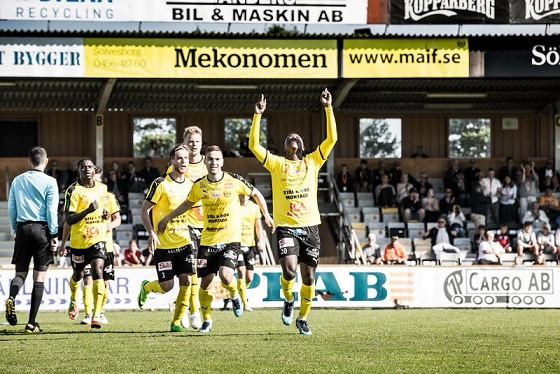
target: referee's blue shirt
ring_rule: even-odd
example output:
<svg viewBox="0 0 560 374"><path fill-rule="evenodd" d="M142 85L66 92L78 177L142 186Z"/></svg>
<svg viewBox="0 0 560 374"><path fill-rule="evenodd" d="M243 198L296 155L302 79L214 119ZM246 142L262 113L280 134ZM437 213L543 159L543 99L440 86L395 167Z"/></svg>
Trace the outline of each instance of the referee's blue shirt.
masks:
<svg viewBox="0 0 560 374"><path fill-rule="evenodd" d="M12 230L17 232L17 223L30 221L47 223L51 236L55 236L58 232L58 220L57 215L59 200L58 188L56 179L38 170L30 170L15 177L10 188L9 199L9 211Z"/></svg>

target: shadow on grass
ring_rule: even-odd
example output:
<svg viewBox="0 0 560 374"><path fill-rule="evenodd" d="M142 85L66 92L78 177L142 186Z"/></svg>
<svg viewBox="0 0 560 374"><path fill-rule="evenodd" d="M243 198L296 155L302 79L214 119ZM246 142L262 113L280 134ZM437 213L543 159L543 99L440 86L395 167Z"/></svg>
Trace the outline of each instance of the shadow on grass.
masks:
<svg viewBox="0 0 560 374"><path fill-rule="evenodd" d="M51 332L47 331L37 334L32 334L21 331L10 331L4 330L0 332L0 336L15 336L20 337L24 336L29 337L46 337L62 335L102 334L105 335L132 335L138 337L158 335L164 337L172 336L182 338L194 338L215 337L248 336L272 336L293 335L297 333L293 332L278 332L256 333L245 333L241 332L229 333L199 333L195 331L190 331L182 333L163 331L118 331L96 330L70 331L57 331ZM13 341L10 339L6 339L0 338L0 342L5 341Z"/></svg>

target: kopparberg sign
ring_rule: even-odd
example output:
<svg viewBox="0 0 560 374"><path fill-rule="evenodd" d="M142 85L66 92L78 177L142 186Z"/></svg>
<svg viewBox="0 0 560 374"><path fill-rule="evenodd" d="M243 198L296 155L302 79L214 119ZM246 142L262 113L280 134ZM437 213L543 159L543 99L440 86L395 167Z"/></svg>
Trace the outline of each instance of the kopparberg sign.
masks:
<svg viewBox="0 0 560 374"><path fill-rule="evenodd" d="M170 1L166 0L1 0L0 5L0 19L19 20L86 21L125 21L223 23L247 23L251 22L272 23L335 24L367 24L367 0L201 0Z"/></svg>

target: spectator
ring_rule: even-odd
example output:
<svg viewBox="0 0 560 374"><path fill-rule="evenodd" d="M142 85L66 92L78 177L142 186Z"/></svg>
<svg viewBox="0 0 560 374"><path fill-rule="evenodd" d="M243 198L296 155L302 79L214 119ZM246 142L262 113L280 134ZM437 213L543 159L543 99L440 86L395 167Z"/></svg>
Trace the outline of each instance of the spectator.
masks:
<svg viewBox="0 0 560 374"><path fill-rule="evenodd" d="M114 169L111 169L108 174L107 187L108 191L115 195L120 204L125 204L127 201L127 189L125 183L122 179L118 179L118 176Z"/></svg>
<svg viewBox="0 0 560 374"><path fill-rule="evenodd" d="M434 189L430 187L426 192L426 196L422 198L422 205L425 215L425 222L436 222L441 214L439 207L439 201L435 198Z"/></svg>
<svg viewBox="0 0 560 374"><path fill-rule="evenodd" d="M395 190L393 186L389 184L389 177L386 173L381 176L381 183L375 187L375 197L377 206L383 208L396 206L396 194Z"/></svg>
<svg viewBox="0 0 560 374"><path fill-rule="evenodd" d="M486 216L488 209L488 207L491 203L491 199L489 196L485 196L482 192L482 188L479 182L474 182L472 186L472 190L470 194L469 203L470 203L471 211L470 217L474 222L476 226L486 226Z"/></svg>
<svg viewBox="0 0 560 374"><path fill-rule="evenodd" d="M390 182L389 183L396 189L398 184L400 183L402 178L403 172L401 168L401 164L400 161L395 161L394 164L393 168L389 171L390 178Z"/></svg>
<svg viewBox="0 0 560 374"><path fill-rule="evenodd" d="M382 259L380 246L376 241L376 236L373 232L368 235L368 242L364 245L362 249L362 253L365 258L364 262L365 264L380 265L384 264Z"/></svg>
<svg viewBox="0 0 560 374"><path fill-rule="evenodd" d="M120 169L120 166L118 161L112 161L110 165L110 171L114 171L116 174L118 179L124 179L124 176Z"/></svg>
<svg viewBox="0 0 560 374"><path fill-rule="evenodd" d="M505 223L510 224L518 221L517 208L516 202L517 192L517 187L509 175L505 175L504 180L504 185L502 186L501 193L499 197L499 211L500 223Z"/></svg>
<svg viewBox="0 0 560 374"><path fill-rule="evenodd" d="M490 216L495 223L499 223L499 202L498 200L501 192L502 186L501 182L495 178L495 172L493 168L489 168L487 172L487 177L482 179L481 185L483 194L491 198L490 211Z"/></svg>
<svg viewBox="0 0 560 374"><path fill-rule="evenodd" d="M423 152L423 146L421 145L416 145L416 152L411 155L411 158L428 158L429 156Z"/></svg>
<svg viewBox="0 0 560 374"><path fill-rule="evenodd" d="M427 173L423 172L420 175L419 180L416 187L419 191L420 195L422 198L426 196L428 189L433 188L433 186L428 182L428 178Z"/></svg>
<svg viewBox="0 0 560 374"><path fill-rule="evenodd" d="M348 167L346 163L341 166L341 170L337 177L336 181L339 192L354 192L354 187L353 189L354 182L352 178L348 172Z"/></svg>
<svg viewBox="0 0 560 374"><path fill-rule="evenodd" d="M538 175L534 168L534 162L530 163L526 162L525 164L521 166L521 178L518 186L519 202L520 206L519 211L521 222L524 222L523 219L531 203L537 200L538 188Z"/></svg>
<svg viewBox="0 0 560 374"><path fill-rule="evenodd" d="M391 238L391 242L386 247L384 251L384 259L385 263L390 264L405 264L408 258L405 247L398 241L399 237L394 234Z"/></svg>
<svg viewBox="0 0 560 374"><path fill-rule="evenodd" d="M443 252L460 254L460 249L452 244L454 239L457 235L456 232L451 230L447 225L446 217L442 215L437 222L437 227L434 227L427 232L424 236L424 239L431 238L432 249L436 256L439 261L440 254Z"/></svg>
<svg viewBox="0 0 560 374"><path fill-rule="evenodd" d="M465 228L466 218L461 210L459 205L454 205L451 212L448 216L448 220L450 224L450 229L456 232L458 237L465 237L466 233Z"/></svg>
<svg viewBox="0 0 560 374"><path fill-rule="evenodd" d="M557 197L553 195L552 187L546 187L544 195L540 196L538 201L540 206L547 216L551 222L555 222L559 214L559 206Z"/></svg>
<svg viewBox="0 0 560 374"><path fill-rule="evenodd" d="M56 179L58 187L58 191L63 193L66 188L67 184L67 176L65 171L58 168L58 162L54 159L51 163L51 168L47 170L46 174Z"/></svg>
<svg viewBox="0 0 560 374"><path fill-rule="evenodd" d="M544 167L540 168L538 172L539 187L539 191L544 192L546 185L545 180L547 177L550 182L554 179L558 180L558 172L555 168L553 159L547 159Z"/></svg>
<svg viewBox="0 0 560 374"><path fill-rule="evenodd" d="M401 182L397 184L396 191L396 197L397 203L401 204L401 202L405 197L409 196L409 191L414 187L412 183L409 182L409 175L405 173L403 173L401 177Z"/></svg>
<svg viewBox="0 0 560 374"><path fill-rule="evenodd" d="M487 231L485 235L485 240L480 243L478 251L478 260L479 264L486 265L495 265L500 264L500 260L501 256L505 253L505 249L501 246L500 242L494 241L494 231Z"/></svg>
<svg viewBox="0 0 560 374"><path fill-rule="evenodd" d="M367 165L367 160L362 159L358 168L356 169L355 173L356 189L355 187L356 192L371 192L372 175L370 170Z"/></svg>
<svg viewBox="0 0 560 374"><path fill-rule="evenodd" d="M446 170L443 180L445 189L450 188L451 188L455 179L455 177L458 173L462 173L462 170L460 166L459 161L458 159L454 159L449 169Z"/></svg>
<svg viewBox="0 0 560 374"><path fill-rule="evenodd" d="M133 161L129 161L127 165L127 172L125 178L127 185L127 192L143 192L148 187L144 179L138 175Z"/></svg>
<svg viewBox="0 0 560 374"><path fill-rule="evenodd" d="M475 159L471 159L469 162L469 166L463 171L465 183L466 188L469 193L472 191L472 187L474 182L478 182L479 175L480 173L480 169L476 167L476 163L477 163Z"/></svg>
<svg viewBox="0 0 560 374"><path fill-rule="evenodd" d="M147 185L151 185L151 183L161 175L160 171L156 168L152 166L152 158L148 157L147 157L144 162L144 167L138 174L139 176L143 178Z"/></svg>
<svg viewBox="0 0 560 374"><path fill-rule="evenodd" d="M485 237L486 231L486 230L485 226L481 225L479 225L478 227L477 225L477 230L473 237L473 248L479 248L480 245L483 241Z"/></svg>
<svg viewBox="0 0 560 374"><path fill-rule="evenodd" d="M517 172L518 168L514 165L514 161L512 157L507 157L506 161L506 165L503 166L499 171L499 179L503 182L501 183L505 183L505 177L508 176L512 181L516 180Z"/></svg>
<svg viewBox="0 0 560 374"><path fill-rule="evenodd" d="M440 210L442 214L448 214L452 213L454 205L456 205L456 201L452 191L451 187L445 187L444 193L444 197L439 200L439 210Z"/></svg>
<svg viewBox="0 0 560 374"><path fill-rule="evenodd" d="M458 204L462 207L468 206L468 197L469 197L467 189L465 182L464 173L456 173L455 180L451 188L457 204Z"/></svg>
<svg viewBox="0 0 560 374"><path fill-rule="evenodd" d="M523 223L530 222L532 223L533 228L537 230L541 228L545 224L549 224L549 219L544 211L540 208L539 203L535 201L535 202L531 203L531 207L529 211L527 211L522 220Z"/></svg>
<svg viewBox="0 0 560 374"><path fill-rule="evenodd" d="M412 188L409 192L409 196L406 197L401 200L401 215L403 218L403 222L407 223L411 220L417 220L423 222L425 217L425 214L420 200L418 191L416 188Z"/></svg>
<svg viewBox="0 0 560 374"><path fill-rule="evenodd" d="M381 184L381 179L383 175L388 175L388 172L386 168L386 164L384 160L380 160L378 165L380 166L372 172L372 188L375 192L376 187Z"/></svg>
<svg viewBox="0 0 560 374"><path fill-rule="evenodd" d="M523 228L518 230L517 239L517 256L516 263L521 265L522 261L522 256L524 252L529 252L534 254L538 257L539 250L539 246L536 237L535 233L533 230L533 226L532 222L528 221L523 223Z"/></svg>
<svg viewBox="0 0 560 374"><path fill-rule="evenodd" d="M554 235L550 232L550 227L548 224L544 224L541 229L537 237L537 242L539 246L539 252L537 262L539 264L544 264L544 254L551 254L555 255L558 251L555 241Z"/></svg>
<svg viewBox="0 0 560 374"><path fill-rule="evenodd" d="M123 261L125 265L135 266L136 265L142 265L142 254L137 245L137 241L133 239L129 241L129 247L124 250L123 255Z"/></svg>
<svg viewBox="0 0 560 374"><path fill-rule="evenodd" d="M499 242L504 249L506 253L508 253L512 252L511 238L510 237L509 232L508 225L504 223L500 224L500 229L496 236L495 235L495 240Z"/></svg>

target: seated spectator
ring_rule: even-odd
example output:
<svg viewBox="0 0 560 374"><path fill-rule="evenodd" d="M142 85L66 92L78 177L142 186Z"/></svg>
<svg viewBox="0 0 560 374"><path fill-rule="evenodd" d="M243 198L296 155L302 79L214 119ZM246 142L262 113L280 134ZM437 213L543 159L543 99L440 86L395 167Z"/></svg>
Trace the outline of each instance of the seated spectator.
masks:
<svg viewBox="0 0 560 374"><path fill-rule="evenodd" d="M535 233L533 230L533 226L532 222L528 221L523 223L523 228L518 230L517 239L517 253L518 257L515 263L520 264L522 261L522 256L524 252L534 253L538 257L539 250L539 246L536 237Z"/></svg>
<svg viewBox="0 0 560 374"><path fill-rule="evenodd" d="M542 265L544 262L544 254L557 254L558 250L556 245L554 235L551 233L549 224L544 224L541 229L541 230L537 236L537 242L539 246L539 251L537 263Z"/></svg>
<svg viewBox="0 0 560 374"><path fill-rule="evenodd" d="M446 187L444 191L444 197L439 200L439 209L442 214L448 214L452 213L454 205L456 205L457 204L451 188L450 187Z"/></svg>
<svg viewBox="0 0 560 374"><path fill-rule="evenodd" d="M512 181L516 180L517 171L518 171L517 167L514 165L514 161L512 157L507 157L506 161L506 165L503 166L499 171L498 176L502 183L505 183L505 177L508 176Z"/></svg>
<svg viewBox="0 0 560 374"><path fill-rule="evenodd" d="M127 203L127 189L125 183L122 179L118 179L118 176L115 170L111 169L108 174L108 178L106 182L108 191L115 195L120 204Z"/></svg>
<svg viewBox="0 0 560 374"><path fill-rule="evenodd" d="M161 175L160 171L156 168L152 166L152 158L148 157L147 157L144 162L144 167L138 174L139 176L143 178L148 186L156 179Z"/></svg>
<svg viewBox="0 0 560 374"><path fill-rule="evenodd" d="M67 183L67 175L65 171L58 168L58 163L55 159L51 163L51 168L46 171L46 174L56 179L59 190L59 192L64 192L68 184Z"/></svg>
<svg viewBox="0 0 560 374"><path fill-rule="evenodd" d="M389 176L388 170L387 170L385 161L384 160L380 160L378 164L378 168L372 171L372 188L374 192L376 188L376 187L381 184L381 180L382 176L386 175Z"/></svg>
<svg viewBox="0 0 560 374"><path fill-rule="evenodd" d="M381 182L375 189L375 199L378 207L384 208L388 207L392 207L396 206L396 193L394 188L389 182L389 175L385 174L381 176Z"/></svg>
<svg viewBox="0 0 560 374"><path fill-rule="evenodd" d="M531 207L522 218L523 223L527 222L531 222L532 226L535 230L539 230L545 223L547 224L549 223L549 219L544 210L540 209L539 203L535 201L531 203Z"/></svg>
<svg viewBox="0 0 560 374"><path fill-rule="evenodd" d="M452 188L453 183L455 180L455 178L458 173L462 173L462 169L460 166L459 161L458 159L454 159L449 169L446 170L443 180L445 189L446 188Z"/></svg>
<svg viewBox="0 0 560 374"><path fill-rule="evenodd" d="M110 165L110 171L114 171L116 174L118 179L124 179L124 176L120 169L120 166L118 161L112 161Z"/></svg>
<svg viewBox="0 0 560 374"><path fill-rule="evenodd" d="M386 247L384 251L384 262L388 264L405 264L408 258L405 247L398 241L399 237L395 235L391 237L391 242Z"/></svg>
<svg viewBox="0 0 560 374"><path fill-rule="evenodd" d="M434 189L431 187L427 189L426 194L422 199L422 205L425 215L425 222L436 222L441 214L439 207L439 201L435 197Z"/></svg>
<svg viewBox="0 0 560 374"><path fill-rule="evenodd" d="M423 222L425 216L419 196L418 190L416 188L412 188L409 193L409 195L401 200L401 214L403 221L407 223L411 220L415 220Z"/></svg>
<svg viewBox="0 0 560 374"><path fill-rule="evenodd" d="M480 243L478 251L478 263L482 265L495 265L500 264L500 260L501 256L505 253L505 249L501 246L500 242L494 241L494 231L487 231L485 235L485 239Z"/></svg>
<svg viewBox="0 0 560 374"><path fill-rule="evenodd" d="M544 192L546 187L545 180L547 177L550 184L552 182L553 178L557 180L558 172L555 168L553 159L547 159L545 165L538 170L539 190L540 192Z"/></svg>
<svg viewBox="0 0 560 374"><path fill-rule="evenodd" d="M423 151L423 146L421 145L416 145L416 152L411 155L410 157L413 158L428 158L429 156L425 153Z"/></svg>
<svg viewBox="0 0 560 374"><path fill-rule="evenodd" d="M354 192L354 187L353 189L354 182L348 171L348 167L346 163L341 166L341 170L337 177L336 181L339 192Z"/></svg>
<svg viewBox="0 0 560 374"><path fill-rule="evenodd" d="M130 160L127 165L127 172L125 178L127 185L127 192L143 192L148 187L144 179L137 174L134 162Z"/></svg>
<svg viewBox="0 0 560 374"><path fill-rule="evenodd" d="M458 237L466 237L465 223L466 225L466 218L461 209L459 205L454 205L452 212L448 216L448 220L450 224L450 229L456 232Z"/></svg>
<svg viewBox="0 0 560 374"><path fill-rule="evenodd" d="M470 213L471 220L473 220L476 226L486 226L486 216L488 208L491 203L491 199L489 196L485 196L482 192L482 188L479 182L474 182L472 186L472 192L471 190L469 201L471 209L471 215Z"/></svg>
<svg viewBox="0 0 560 374"><path fill-rule="evenodd" d="M356 185L355 190L357 192L371 192L372 177L371 170L368 168L367 161L368 160L362 159L359 166L355 172L355 181Z"/></svg>
<svg viewBox="0 0 560 374"><path fill-rule="evenodd" d="M516 200L517 196L517 187L509 175L505 175L504 179L504 183L501 190L501 194L499 196L499 211L500 223L511 224L517 222L517 217L518 217Z"/></svg>
<svg viewBox="0 0 560 374"><path fill-rule="evenodd" d="M134 266L135 265L142 265L143 261L142 260L142 254L137 245L137 241L133 239L129 241L129 247L124 250L123 255L123 261L124 265Z"/></svg>
<svg viewBox="0 0 560 374"><path fill-rule="evenodd" d="M432 249L436 256L438 261L442 252L461 254L460 253L460 249L452 244L454 239L457 235L456 232L451 230L447 225L446 217L442 215L437 222L437 227L434 227L424 234L423 239L431 238Z"/></svg>
<svg viewBox="0 0 560 374"><path fill-rule="evenodd" d="M401 182L397 184L396 193L396 197L397 203L401 203L402 199L408 196L409 195L409 191L413 188L413 184L409 182L409 175L405 173L403 173L401 177Z"/></svg>
<svg viewBox="0 0 560 374"><path fill-rule="evenodd" d="M429 189L434 187L428 182L428 178L427 173L423 172L420 175L419 180L417 183L416 187L420 193L420 197L425 197Z"/></svg>
<svg viewBox="0 0 560 374"><path fill-rule="evenodd" d="M362 253L365 258L364 262L365 264L380 265L384 264L382 259L380 246L376 241L376 236L373 232L368 235L368 241L362 248Z"/></svg>
<svg viewBox="0 0 560 374"><path fill-rule="evenodd" d="M553 195L553 191L551 187L545 187L545 194L539 197L538 203L549 219L550 222L555 222L559 214L559 206L557 197Z"/></svg>
<svg viewBox="0 0 560 374"><path fill-rule="evenodd" d="M500 224L500 228L499 232L495 235L495 240L499 242L504 249L506 253L508 253L512 252L512 248L511 239L508 231L509 231L508 225L504 223Z"/></svg>
<svg viewBox="0 0 560 374"><path fill-rule="evenodd" d="M485 226L481 225L479 225L478 227L477 225L477 230L473 237L473 248L479 248L480 245L484 240L486 236L486 230Z"/></svg>
<svg viewBox="0 0 560 374"><path fill-rule="evenodd" d="M394 164L393 168L389 171L390 179L389 183L396 189L398 184L401 182L401 177L402 179L403 172L401 168L401 164L400 161L395 161Z"/></svg>

